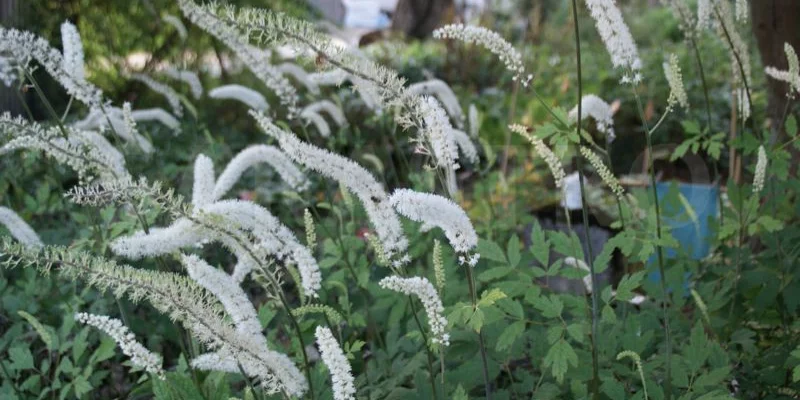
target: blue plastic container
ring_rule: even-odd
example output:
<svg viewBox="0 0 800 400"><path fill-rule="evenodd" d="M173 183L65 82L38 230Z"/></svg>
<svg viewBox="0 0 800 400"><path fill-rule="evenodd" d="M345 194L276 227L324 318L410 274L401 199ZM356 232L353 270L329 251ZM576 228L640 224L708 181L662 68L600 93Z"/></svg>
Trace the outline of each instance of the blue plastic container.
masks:
<svg viewBox="0 0 800 400"><path fill-rule="evenodd" d="M707 256L711 249L711 235L709 221L718 219L718 200L719 192L717 186L706 184L695 184L675 182L664 182L656 184L656 190L662 207L662 229L669 229L672 235L677 241L683 253L688 253L693 259L698 260ZM662 200L674 185L688 204L693 208L696 218L692 219L684 204L665 204ZM662 278L657 269L657 255L653 255L648 261L650 280L657 282ZM669 248L664 250L665 258L670 259L676 256L676 249Z"/></svg>

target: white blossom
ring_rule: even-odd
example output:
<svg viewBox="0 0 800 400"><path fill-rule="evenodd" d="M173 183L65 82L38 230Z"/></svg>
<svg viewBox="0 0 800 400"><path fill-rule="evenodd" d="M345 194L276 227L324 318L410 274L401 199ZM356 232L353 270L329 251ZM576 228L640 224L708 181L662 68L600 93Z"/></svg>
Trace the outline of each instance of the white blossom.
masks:
<svg viewBox="0 0 800 400"><path fill-rule="evenodd" d="M641 65L637 47L627 25L624 21L621 13L614 0L586 0L586 4L595 23L597 29L611 58L615 68L620 68L624 70L623 83L638 83L641 79L639 72Z"/></svg>
<svg viewBox="0 0 800 400"><path fill-rule="evenodd" d="M328 138L331 134L331 131L329 126L323 117L318 113L312 110L308 109L304 109L300 114L301 118L307 122L305 123L313 124L320 136Z"/></svg>
<svg viewBox="0 0 800 400"><path fill-rule="evenodd" d="M618 180L596 153L595 153L587 147L581 145L580 152L593 167L603 181L616 196L621 199L623 198L625 192Z"/></svg>
<svg viewBox="0 0 800 400"><path fill-rule="evenodd" d="M187 70L181 70L171 66L169 66L160 71L160 73L172 79L180 80L188 85L194 98L198 99L202 96L203 90L202 84L197 73Z"/></svg>
<svg viewBox="0 0 800 400"><path fill-rule="evenodd" d="M436 97L443 106L449 115L455 122L458 128L463 128L464 122L464 115L458 99L448 84L438 78L409 85L407 89L408 93L414 95L431 95Z"/></svg>
<svg viewBox="0 0 800 400"><path fill-rule="evenodd" d="M249 108L260 111L265 111L269 109L269 106L264 96L252 89L236 84L233 84L216 87L208 93L209 97L216 99L233 99L241 102L247 105Z"/></svg>
<svg viewBox="0 0 800 400"><path fill-rule="evenodd" d="M421 230L425 231L435 227L442 229L451 245L457 252L464 253L474 250L478 242L478 237L466 212L454 202L442 196L414 191L409 189L396 189L389 199L390 204L401 214L412 220L423 223Z"/></svg>
<svg viewBox="0 0 800 400"><path fill-rule="evenodd" d="M321 286L321 277L318 265L310 251L298 241L292 232L264 208L253 203L236 200L223 200L196 208L189 217L178 218L172 225L164 228L151 228L148 235L141 231L127 237L119 238L112 242L111 247L116 254L133 259L170 253L179 249L198 245L210 241L219 241L237 256L238 262L232 274L233 279L240 283L263 256L271 255L280 260L297 266L300 272L302 284L305 294L310 297L317 297L316 293ZM252 254L237 238L241 239L241 234L255 238L255 248L260 254Z"/></svg>
<svg viewBox="0 0 800 400"><path fill-rule="evenodd" d="M449 346L449 335L446 331L447 325L447 321L443 314L444 308L435 288L425 277L416 277L404 278L397 276L390 276L380 280L379 285L383 288L393 290L404 294L417 296L423 304L427 316L432 334L431 342L435 345Z"/></svg>
<svg viewBox="0 0 800 400"><path fill-rule="evenodd" d="M663 63L664 72L670 88L670 93L668 101L670 107L674 107L675 104L679 104L683 108L688 110L689 106L688 96L685 90L678 58L676 54L671 54L668 62Z"/></svg>
<svg viewBox="0 0 800 400"><path fill-rule="evenodd" d="M747 22L749 15L749 5L747 0L736 0L735 7L736 22Z"/></svg>
<svg viewBox="0 0 800 400"><path fill-rule="evenodd" d="M181 20L176 16L170 14L166 14L162 17L162 21L172 26L176 31L181 38L185 40L187 38L188 34L187 30L185 26Z"/></svg>
<svg viewBox="0 0 800 400"><path fill-rule="evenodd" d="M469 132L471 137L477 139L479 136L479 129L480 127L479 116L477 108L474 104L470 104L468 113L469 119Z"/></svg>
<svg viewBox="0 0 800 400"><path fill-rule="evenodd" d="M786 94L792 99L796 94L800 94L800 62L798 61L798 57L793 47L788 43L784 43L784 50L787 58L788 70L784 71L771 66L766 67L765 70L766 74L774 79L785 82L789 84L789 92Z"/></svg>
<svg viewBox="0 0 800 400"><path fill-rule="evenodd" d="M298 169L286 155L277 148L265 145L253 145L239 152L228 164L222 173L218 177L211 196L211 201L215 201L221 199L234 185L245 171L255 165L263 163L269 164L292 189L299 191L304 190L308 185L308 181L304 174Z"/></svg>
<svg viewBox="0 0 800 400"><path fill-rule="evenodd" d="M126 102L122 109L114 107L106 107L102 109L96 108L90 110L88 115L82 120L74 122L72 127L83 131L94 130L105 131L110 128L115 134L127 142L135 144L138 147L145 153L151 153L153 150L152 144L143 136L138 131L133 115L133 111L129 109L125 111L125 107L130 107L130 104Z"/></svg>
<svg viewBox="0 0 800 400"><path fill-rule="evenodd" d="M58 127L46 127L34 122L29 122L19 117L11 117L9 113L0 115L0 134L8 134L11 139L0 148L0 155L20 149L30 149L43 151L58 162L66 165L76 171L81 179L96 177L104 180L128 177L124 156L98 133L67 127L64 132Z"/></svg>
<svg viewBox="0 0 800 400"><path fill-rule="evenodd" d="M591 117L595 120L598 131L606 135L608 141L614 141L615 135L613 117L611 106L599 97L593 94L583 96L581 103L581 120ZM578 117L578 108L576 105L569 113L568 117L570 122L575 123Z"/></svg>
<svg viewBox="0 0 800 400"><path fill-rule="evenodd" d="M408 242L404 235L400 221L389 203L387 195L383 187L370 172L351 160L299 140L295 135L275 126L265 115L250 111L252 115L266 134L278 140L283 151L294 161L338 182L357 196L362 203L372 224L376 231L386 256L389 260L399 255L397 262L404 263L407 258L406 253Z"/></svg>
<svg viewBox="0 0 800 400"><path fill-rule="evenodd" d="M171 129L176 133L180 133L180 124L177 119L166 111L160 108L152 108L148 109L132 110L131 115L135 121L157 121L162 124Z"/></svg>
<svg viewBox="0 0 800 400"><path fill-rule="evenodd" d="M453 139L456 143L458 147L467 159L470 162L474 164L478 162L478 151L469 136L464 132L460 130L456 129L451 129L450 133L453 137Z"/></svg>
<svg viewBox="0 0 800 400"><path fill-rule="evenodd" d="M84 54L82 42L77 27L68 21L61 24L61 35L63 51L63 67L64 71L78 81L85 81L84 58Z"/></svg>
<svg viewBox="0 0 800 400"><path fill-rule="evenodd" d="M25 246L34 247L41 247L43 244L41 240L34 230L20 217L13 211L5 207L0 206L0 225L5 226L11 236Z"/></svg>
<svg viewBox="0 0 800 400"><path fill-rule="evenodd" d="M206 156L201 154L196 157L194 168L194 174L192 200L192 205L202 207L214 201L215 178L214 165L212 160Z"/></svg>
<svg viewBox="0 0 800 400"><path fill-rule="evenodd" d="M215 14L204 8L195 4L193 0L179 0L178 3L185 16L193 23L224 43L250 71L279 97L282 104L288 108L290 117L296 113L297 94L295 89L276 67L271 64L267 53L248 44L245 33L230 23L220 20Z"/></svg>
<svg viewBox="0 0 800 400"><path fill-rule="evenodd" d="M132 364L141 368L148 372L158 376L164 380L164 371L162 367L162 357L159 355L150 351L135 339L135 336L130 331L120 320L101 315L97 315L85 313L77 313L75 316L76 321L92 326L108 334L120 347L123 353L130 358Z"/></svg>
<svg viewBox="0 0 800 400"><path fill-rule="evenodd" d="M351 367L341 348L328 327L317 326L315 332L315 336L320 349L322 359L330 372L332 382L333 396L334 400L355 400L356 389L354 383L354 378L352 374Z"/></svg>
<svg viewBox="0 0 800 400"><path fill-rule="evenodd" d="M755 171L753 183L753 193L757 195L762 192L764 187L768 162L768 159L763 145L759 146L756 166Z"/></svg>
<svg viewBox="0 0 800 400"><path fill-rule="evenodd" d="M316 113L325 112L335 121L337 125L341 127L347 125L347 121L344 114L340 108L336 104L329 100L322 100L310 104L303 109L303 111L311 111Z"/></svg>
<svg viewBox="0 0 800 400"><path fill-rule="evenodd" d="M103 94L99 89L84 79L77 79L64 69L64 58L59 51L51 47L47 41L29 32L10 29L0 27L0 53L12 60L17 65L26 68L32 60L36 60L70 95L90 107L100 106L103 102Z"/></svg>
<svg viewBox="0 0 800 400"><path fill-rule="evenodd" d="M17 78L16 69L12 63L12 60L4 56L0 55L0 80L5 86L10 88L13 83Z"/></svg>
<svg viewBox="0 0 800 400"><path fill-rule="evenodd" d="M447 170L454 170L459 168L458 159L458 148L455 137L451 132L453 128L439 102L434 97L424 96L420 105L420 113L426 127L423 132L424 138L432 151L436 165Z"/></svg>
<svg viewBox="0 0 800 400"><path fill-rule="evenodd" d="M169 86L159 82L144 74L132 74L131 79L141 82L149 88L165 97L171 107L174 114L179 117L183 117L183 106L182 106L179 94Z"/></svg>
<svg viewBox="0 0 800 400"><path fill-rule="evenodd" d="M559 158L543 141L534 135L528 132L528 128L521 125L516 124L508 126L510 130L525 137L534 145L534 149L539 156L544 160L554 178L555 186L560 189L564 188L565 171Z"/></svg>
<svg viewBox="0 0 800 400"><path fill-rule="evenodd" d="M313 73L308 76L309 81L313 82L319 86L338 86L342 85L345 81L349 79L348 73L338 68L335 68L330 70Z"/></svg>
<svg viewBox="0 0 800 400"><path fill-rule="evenodd" d="M528 85L531 79L531 75L525 76L525 68L523 64L521 54L508 42L495 32L483 27L473 26L466 26L462 24L450 24L433 31L433 37L439 39L454 39L462 41L468 44L475 43L484 47L500 59L505 64L506 68L514 74L514 80L520 80L524 86Z"/></svg>
<svg viewBox="0 0 800 400"><path fill-rule="evenodd" d="M309 75L303 68L296 64L290 62L286 62L281 64L276 67L282 74L291 76L297 81L303 84L309 92L316 95L320 93L319 86L315 82L310 79Z"/></svg>
<svg viewBox="0 0 800 400"><path fill-rule="evenodd" d="M736 29L736 25L733 12L728 1L712 1L711 6L715 16L714 22L719 38L726 46L728 50L731 69L734 92L733 93L737 98L737 103L742 120L748 120L751 114L751 106L749 96L746 89L753 87L752 72L751 62L747 45L743 38Z"/></svg>
<svg viewBox="0 0 800 400"><path fill-rule="evenodd" d="M233 322L238 332L253 337L255 341L262 336L262 328L255 309L253 305L238 282L232 277L223 271L213 267L197 256L182 254L181 260L191 278L214 295L218 299Z"/></svg>
<svg viewBox="0 0 800 400"><path fill-rule="evenodd" d="M710 24L712 12L712 1L716 0L698 0L697 4L697 8L698 24L697 23L698 30L702 30L707 28Z"/></svg>

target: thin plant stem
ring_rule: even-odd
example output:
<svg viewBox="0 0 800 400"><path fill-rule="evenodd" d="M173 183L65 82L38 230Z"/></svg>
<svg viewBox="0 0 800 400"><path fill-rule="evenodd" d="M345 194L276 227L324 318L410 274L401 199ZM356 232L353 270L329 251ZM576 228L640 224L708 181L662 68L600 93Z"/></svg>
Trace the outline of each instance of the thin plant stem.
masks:
<svg viewBox="0 0 800 400"><path fill-rule="evenodd" d="M417 315L417 310L412 297L408 294L408 301L411 308L411 311L415 321L420 331L423 341L423 346L425 347L428 366L430 375L429 378L434 399L438 399L439 398L435 382L435 370L433 366L434 365L433 361L434 357L428 345L427 335L426 334L422 324Z"/></svg>
<svg viewBox="0 0 800 400"><path fill-rule="evenodd" d="M662 244L659 244L656 248L658 265L660 277L660 286L663 294L662 307L664 323L665 343L665 375L664 388L666 399L668 400L672 399L671 366L671 360L672 346L668 311L669 303L669 296L666 285L666 277L663 256ZM661 242L661 217L659 201L656 183L654 163L652 155L653 151L652 142L651 138L653 131L649 129L645 116L639 95L633 87L633 93L644 129L646 140L647 149L650 156L647 158L655 210L656 214L656 237Z"/></svg>
<svg viewBox="0 0 800 400"><path fill-rule="evenodd" d="M584 237L586 241L588 252L586 260L590 270L591 280L593 289L591 293L591 335L590 339L591 343L592 365L592 381L590 384L593 399L600 400L600 388L599 365L597 343L598 321L598 304L597 293L599 287L593 261L594 259L592 244L589 235L589 228L586 191L584 180L582 156L577 156L577 166L582 203L582 211L584 231ZM576 48L577 70L577 108L578 110L576 128L578 137L581 142L585 141L581 135L582 99L582 77L581 54L577 0L572 0L572 7Z"/></svg>
<svg viewBox="0 0 800 400"><path fill-rule="evenodd" d="M487 400L491 400L491 385L489 380L488 369L487 354L482 333L483 332L478 332L479 346L482 364L482 371L485 388L485 396ZM473 309L477 307L477 298L474 279L471 266L466 265L465 267Z"/></svg>

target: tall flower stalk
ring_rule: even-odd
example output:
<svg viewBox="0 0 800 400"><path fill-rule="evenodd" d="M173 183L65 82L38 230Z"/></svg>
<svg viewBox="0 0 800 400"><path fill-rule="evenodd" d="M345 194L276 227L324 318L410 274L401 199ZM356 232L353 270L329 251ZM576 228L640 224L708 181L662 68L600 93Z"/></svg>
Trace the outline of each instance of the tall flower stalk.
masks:
<svg viewBox="0 0 800 400"><path fill-rule="evenodd" d="M593 290L591 294L591 333L590 337L592 360L592 381L590 385L593 398L596 400L600 398L600 388L599 365L597 343L598 321L598 303L597 294L598 290ZM583 223L588 253L587 263L589 266L592 285L593 288L599 288L593 262L594 258L593 246L589 237L589 228L586 190L584 182L583 165L583 161L581 157L576 157L582 205L582 211ZM576 50L577 74L577 106L576 125L577 135L582 143L585 141L581 135L582 105L582 77L581 54L577 0L572 0L572 5Z"/></svg>

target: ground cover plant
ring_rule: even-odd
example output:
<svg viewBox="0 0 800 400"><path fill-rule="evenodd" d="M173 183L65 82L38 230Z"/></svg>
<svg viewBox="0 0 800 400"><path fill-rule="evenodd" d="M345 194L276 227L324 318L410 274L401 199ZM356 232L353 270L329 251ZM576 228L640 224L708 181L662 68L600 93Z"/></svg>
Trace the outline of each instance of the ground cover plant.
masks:
<svg viewBox="0 0 800 400"><path fill-rule="evenodd" d="M0 115L0 369L2 398L313 399L582 399L786 399L800 397L800 280L796 157L800 147L793 101L800 92L800 64L793 46L785 44L785 65L758 65L750 45L747 0L667 0L647 13L623 12L613 0L550 2L553 24L536 45L499 12L470 23L443 24L428 41L411 43L390 39L357 49L332 38L306 7L278 2L266 8L177 0L163 2L157 25L176 51L137 65L86 35L93 22L60 21L56 36L0 26L0 79L19 100L20 112ZM767 118L763 86L770 80L784 83L789 101L780 119Z"/></svg>

